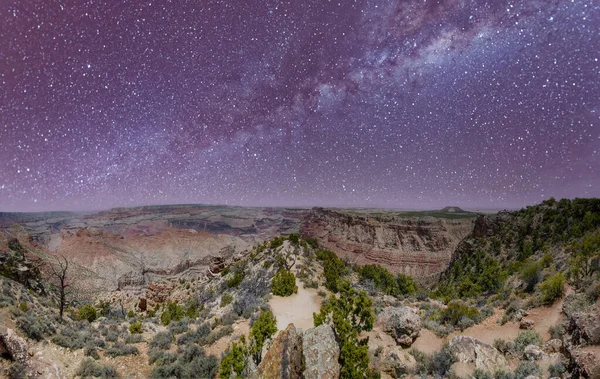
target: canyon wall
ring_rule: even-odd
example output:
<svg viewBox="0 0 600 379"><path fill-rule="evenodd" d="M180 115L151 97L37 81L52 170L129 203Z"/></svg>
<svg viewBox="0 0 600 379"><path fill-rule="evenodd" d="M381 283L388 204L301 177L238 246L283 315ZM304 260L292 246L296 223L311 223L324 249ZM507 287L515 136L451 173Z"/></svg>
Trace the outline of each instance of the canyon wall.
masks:
<svg viewBox="0 0 600 379"><path fill-rule="evenodd" d="M422 280L435 278L447 268L454 250L460 241L473 231L473 218L439 218L427 217L417 218L388 215L373 215L319 208L315 208L304 218L301 229L302 236L316 238L321 246L330 250L351 263L364 264L380 264L395 273L401 272Z"/></svg>

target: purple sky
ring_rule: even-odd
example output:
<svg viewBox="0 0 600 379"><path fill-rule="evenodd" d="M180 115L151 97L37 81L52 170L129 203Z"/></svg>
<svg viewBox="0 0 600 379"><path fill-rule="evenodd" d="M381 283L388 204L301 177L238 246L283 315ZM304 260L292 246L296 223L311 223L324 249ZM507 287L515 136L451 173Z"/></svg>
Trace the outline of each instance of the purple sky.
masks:
<svg viewBox="0 0 600 379"><path fill-rule="evenodd" d="M457 205L467 208L509 208L536 203L547 197L600 197L600 4L592 0L459 1L455 0L325 1L112 1L33 0L0 2L0 211L76 210L147 204L192 203L311 206L316 205L429 208Z"/></svg>

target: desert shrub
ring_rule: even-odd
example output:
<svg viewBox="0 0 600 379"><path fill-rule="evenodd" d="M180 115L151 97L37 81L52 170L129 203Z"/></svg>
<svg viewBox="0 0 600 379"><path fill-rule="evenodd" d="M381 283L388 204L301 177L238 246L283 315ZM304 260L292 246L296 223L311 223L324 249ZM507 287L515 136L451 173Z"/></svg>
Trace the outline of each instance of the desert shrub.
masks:
<svg viewBox="0 0 600 379"><path fill-rule="evenodd" d="M178 355L174 353L154 348L150 348L148 351L148 360L149 364L166 365L173 363L177 361Z"/></svg>
<svg viewBox="0 0 600 379"><path fill-rule="evenodd" d="M233 334L234 330L232 326L231 325L227 325L215 331L210 333L209 335L205 337L200 339L198 343L200 345L209 345L215 342L225 336Z"/></svg>
<svg viewBox="0 0 600 379"><path fill-rule="evenodd" d="M84 349L84 355L92 358L96 360L99 360L100 358L96 347L92 346L86 346Z"/></svg>
<svg viewBox="0 0 600 379"><path fill-rule="evenodd" d="M134 311L132 310L130 310L127 314L127 318L134 318L136 315Z"/></svg>
<svg viewBox="0 0 600 379"><path fill-rule="evenodd" d="M233 297L232 295L228 293L224 293L221 297L220 307L224 307L231 303L233 301Z"/></svg>
<svg viewBox="0 0 600 379"><path fill-rule="evenodd" d="M242 282L243 278L243 273L239 272L235 272L233 276L225 282L229 288L234 288L236 287Z"/></svg>
<svg viewBox="0 0 600 379"><path fill-rule="evenodd" d="M565 289L565 281L564 276L560 273L547 277L539 286L540 292L540 299L544 304L549 304L553 303L564 295Z"/></svg>
<svg viewBox="0 0 600 379"><path fill-rule="evenodd" d="M210 327L206 324L202 324L196 328L196 330L188 332L185 334L177 338L177 345L184 345L193 342L198 344L201 340L209 335L211 331Z"/></svg>
<svg viewBox="0 0 600 379"><path fill-rule="evenodd" d="M325 291L321 290L319 290L318 293L319 296L324 298L327 297L327 293Z"/></svg>
<svg viewBox="0 0 600 379"><path fill-rule="evenodd" d="M115 368L111 366L102 365L89 358L85 358L81 363L75 374L83 378L90 377L113 378L117 378L117 372Z"/></svg>
<svg viewBox="0 0 600 379"><path fill-rule="evenodd" d="M17 362L13 362L10 366L7 371L7 375L8 379L19 379L26 378L27 376L27 368L24 364Z"/></svg>
<svg viewBox="0 0 600 379"><path fill-rule="evenodd" d="M514 317L516 313L520 308L521 310L521 305L518 299L516 299L512 301L506 306L503 316L500 321L501 325L503 325L507 322L513 320Z"/></svg>
<svg viewBox="0 0 600 379"><path fill-rule="evenodd" d="M505 355L510 353L514 351L514 343L510 341L508 341L501 339L495 339L493 343L493 347L495 348L503 354Z"/></svg>
<svg viewBox="0 0 600 379"><path fill-rule="evenodd" d="M541 274L542 266L540 262L529 262L524 265L520 273L520 277L523 281L525 285L525 292L532 292L540 280L541 278Z"/></svg>
<svg viewBox="0 0 600 379"><path fill-rule="evenodd" d="M232 342L225 352L223 354L221 361L219 373L219 377L223 379L229 379L234 373L239 377L244 377L245 372L247 365L248 347L247 349L245 336L242 336L239 342Z"/></svg>
<svg viewBox="0 0 600 379"><path fill-rule="evenodd" d="M591 303L595 302L599 297L600 299L600 282L597 281L593 283L585 290L586 295L590 301Z"/></svg>
<svg viewBox="0 0 600 379"><path fill-rule="evenodd" d="M463 319L467 318L471 320L476 320L479 316L479 312L477 308L471 307L467 305L460 301L453 301L448 304L447 308L440 311L439 317L439 321L444 324L448 324L454 326L459 326L461 319L463 323L467 322Z"/></svg>
<svg viewBox="0 0 600 379"><path fill-rule="evenodd" d="M422 375L431 375L437 377L446 377L450 371L450 367L456 361L450 351L448 344L444 344L440 350L431 355L427 355L420 351L413 348L408 351L415 359L417 363L416 368L416 373Z"/></svg>
<svg viewBox="0 0 600 379"><path fill-rule="evenodd" d="M341 377L357 378L371 375L368 352L367 340L359 340L358 333L371 330L375 319L372 308L372 301L364 291L357 292L347 280L342 280L337 283L337 288L340 293L339 297L332 296L322 304L319 314L313 313L315 327L327 323L332 323L337 340L340 345L340 353L339 362L341 366Z"/></svg>
<svg viewBox="0 0 600 379"><path fill-rule="evenodd" d="M46 335L54 334L55 330L51 323L46 320L42 320L34 315L29 313L21 317L17 317L16 324L23 333L28 337L34 340L38 341L43 340Z"/></svg>
<svg viewBox="0 0 600 379"><path fill-rule="evenodd" d="M124 342L127 344L133 344L140 343L145 341L142 335L138 334L130 334L125 337Z"/></svg>
<svg viewBox="0 0 600 379"><path fill-rule="evenodd" d="M105 337L106 341L111 342L115 342L117 341L119 337L119 333L115 330L108 330L108 332L106 336Z"/></svg>
<svg viewBox="0 0 600 379"><path fill-rule="evenodd" d="M560 362L556 364L550 364L548 368L549 373L551 378L552 377L560 378L567 372L567 368Z"/></svg>
<svg viewBox="0 0 600 379"><path fill-rule="evenodd" d="M515 351L522 354L526 346L531 345L535 345L539 346L542 341L541 337L536 331L532 330L527 330L520 332L514 341L514 345Z"/></svg>
<svg viewBox="0 0 600 379"><path fill-rule="evenodd" d="M138 321L131 323L129 327L129 332L132 334L139 334L143 333L143 328L142 323L141 321Z"/></svg>
<svg viewBox="0 0 600 379"><path fill-rule="evenodd" d="M250 353L254 356L254 361L258 364L261 360L261 355L263 346L266 340L274 335L277 331L277 325L276 318L270 309L263 311L252 325L250 332L250 337L253 343Z"/></svg>
<svg viewBox="0 0 600 379"><path fill-rule="evenodd" d="M275 237L274 239L270 241L269 246L271 249L275 249L283 245L283 243L285 240L285 238L283 237Z"/></svg>
<svg viewBox="0 0 600 379"><path fill-rule="evenodd" d="M217 372L219 366L217 357L212 356L204 356L200 357L197 357L188 363L184 369L183 373L184 377L188 377L191 378L195 377L202 378L213 378L216 376Z"/></svg>
<svg viewBox="0 0 600 379"><path fill-rule="evenodd" d="M166 350L167 348L168 350L171 345L173 339L173 335L169 332L160 332L156 334L155 334L153 338L150 343L150 347L152 348L156 348Z"/></svg>
<svg viewBox="0 0 600 379"><path fill-rule="evenodd" d="M540 376L541 372L541 371L538 365L534 362L522 362L517 368L514 372L514 376L517 378L526 378L529 376L536 376L536 377Z"/></svg>
<svg viewBox="0 0 600 379"><path fill-rule="evenodd" d="M556 324L558 325L551 326L549 329L549 333L551 337L551 339L562 339L562 337L565 333L566 332L563 324Z"/></svg>
<svg viewBox="0 0 600 379"><path fill-rule="evenodd" d="M376 264L369 264L362 266L356 266L355 269L359 274L361 281L371 280L379 290L383 291L386 294L397 296L402 295L412 294L416 292L416 284L410 275L399 274L395 276L390 272L384 268Z"/></svg>
<svg viewBox="0 0 600 379"><path fill-rule="evenodd" d="M188 329L188 324L187 320L184 319L179 321L171 322L168 328L168 329L173 335L177 335L186 332Z"/></svg>
<svg viewBox="0 0 600 379"><path fill-rule="evenodd" d="M285 269L280 269L277 273L273 279L272 284L272 291L274 295L281 296L289 296L298 292L298 288L296 284L296 278L294 274L290 271Z"/></svg>
<svg viewBox="0 0 600 379"><path fill-rule="evenodd" d="M85 333L80 333L70 328L66 327L61 330L60 334L55 335L51 340L54 344L73 350L80 349L84 347L89 339L89 334Z"/></svg>
<svg viewBox="0 0 600 379"><path fill-rule="evenodd" d="M454 326L450 325L441 325L438 321L427 318L423 320L422 326L431 331L439 337L444 338L455 330Z"/></svg>
<svg viewBox="0 0 600 379"><path fill-rule="evenodd" d="M188 303L187 308L185 312L185 317L186 317L191 320L198 318L199 316L200 311L204 309L204 307L200 308L198 306L198 302L194 299Z"/></svg>
<svg viewBox="0 0 600 379"><path fill-rule="evenodd" d="M105 353L107 356L114 357L120 356L135 355L139 354L139 350L135 346L127 345L121 342L116 342L110 346L106 350L105 348Z"/></svg>
<svg viewBox="0 0 600 379"><path fill-rule="evenodd" d="M80 307L77 314L77 319L80 320L87 320L88 322L92 322L96 320L97 316L96 308L91 305L85 305L81 307Z"/></svg>
<svg viewBox="0 0 600 379"><path fill-rule="evenodd" d="M173 378L182 378L183 366L178 363L179 362L175 362L171 364L157 366L151 371L150 378L154 379Z"/></svg>
<svg viewBox="0 0 600 379"><path fill-rule="evenodd" d="M166 308L161 315L161 323L166 326L172 321L177 321L181 320L184 316L185 312L184 308L175 302L169 302Z"/></svg>

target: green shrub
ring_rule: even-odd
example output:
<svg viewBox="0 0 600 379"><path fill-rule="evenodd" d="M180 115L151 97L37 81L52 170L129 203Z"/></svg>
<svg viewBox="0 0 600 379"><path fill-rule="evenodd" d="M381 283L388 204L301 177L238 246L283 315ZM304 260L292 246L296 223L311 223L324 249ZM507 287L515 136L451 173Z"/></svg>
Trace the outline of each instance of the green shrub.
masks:
<svg viewBox="0 0 600 379"><path fill-rule="evenodd" d="M567 372L567 368L561 363L560 362L556 364L550 364L548 368L549 373L551 377L562 378L565 373Z"/></svg>
<svg viewBox="0 0 600 379"><path fill-rule="evenodd" d="M224 307L231 303L233 301L233 297L232 295L228 293L224 293L221 297L220 307Z"/></svg>
<svg viewBox="0 0 600 379"><path fill-rule="evenodd" d="M137 321L132 323L131 324L129 327L129 332L132 334L139 334L143 333L143 328L142 323L141 321Z"/></svg>
<svg viewBox="0 0 600 379"><path fill-rule="evenodd" d="M26 303L23 303L19 304L19 309L23 312L27 312L29 309L28 304Z"/></svg>
<svg viewBox="0 0 600 379"><path fill-rule="evenodd" d="M538 262L529 262L522 268L520 273L520 277L525 284L525 292L532 292L540 280L541 276L542 265Z"/></svg>
<svg viewBox="0 0 600 379"><path fill-rule="evenodd" d="M448 344L444 344L440 350L429 356L413 348L408 351L415 359L417 363L416 370L419 375L427 375L435 377L447 377L450 372L450 368L455 361L454 357L451 353Z"/></svg>
<svg viewBox="0 0 600 379"><path fill-rule="evenodd" d="M271 249L275 249L283 245L283 243L285 240L285 238L281 237L275 237L274 239L270 241L269 246Z"/></svg>
<svg viewBox="0 0 600 379"><path fill-rule="evenodd" d="M565 292L565 283L564 276L560 273L547 277L539 286L540 292L540 299L543 303L547 304L551 304L562 297Z"/></svg>
<svg viewBox="0 0 600 379"><path fill-rule="evenodd" d="M150 347L152 348L156 348L164 350L169 349L170 346L173 340L173 335L169 332L160 332L156 334L155 334L151 342L150 343Z"/></svg>
<svg viewBox="0 0 600 379"><path fill-rule="evenodd" d="M416 284L410 275L398 274L396 277L390 272L384 268L376 264L369 264L362 266L356 266L355 269L359 274L361 281L372 280L377 288L387 294L396 296L401 295L412 294L416 292Z"/></svg>
<svg viewBox="0 0 600 379"><path fill-rule="evenodd" d="M246 345L246 340L244 336L242 336L239 342L233 342L223 354L220 366L219 377L223 379L229 379L234 372L239 377L244 377L247 365L248 349Z"/></svg>
<svg viewBox="0 0 600 379"><path fill-rule="evenodd" d="M285 269L280 269L274 277L272 283L272 291L274 295L281 296L289 296L298 292L298 288L296 284L296 279L294 274L290 271Z"/></svg>
<svg viewBox="0 0 600 379"><path fill-rule="evenodd" d="M23 333L28 337L34 340L39 341L43 340L45 335L53 334L55 330L52 324L46 320L42 320L30 313L16 319L16 324Z"/></svg>
<svg viewBox="0 0 600 379"><path fill-rule="evenodd" d="M92 322L96 320L97 316L96 308L90 305L85 305L80 308L79 307L77 318L79 320L87 320L88 322Z"/></svg>
<svg viewBox="0 0 600 379"><path fill-rule="evenodd" d="M145 341L143 337L139 334L130 334L125 337L124 342L127 344L133 344L140 343Z"/></svg>
<svg viewBox="0 0 600 379"><path fill-rule="evenodd" d="M116 342L105 350L105 354L110 357L124 356L131 355L139 355L139 350L135 346L127 345L121 342Z"/></svg>
<svg viewBox="0 0 600 379"><path fill-rule="evenodd" d="M344 262L340 259L332 252L328 250L318 250L316 253L317 259L323 262L324 271L324 275L326 280L325 285L326 288L333 292L338 292L339 281L346 275L346 266Z"/></svg>
<svg viewBox="0 0 600 379"><path fill-rule="evenodd" d="M134 318L136 315L134 311L132 310L130 310L127 314L127 318Z"/></svg>
<svg viewBox="0 0 600 379"><path fill-rule="evenodd" d="M110 366L100 364L89 358L86 358L81 362L75 374L83 378L90 377L117 378L117 372L115 368Z"/></svg>
<svg viewBox="0 0 600 379"><path fill-rule="evenodd" d="M463 318L468 318L472 320L476 320L479 316L479 312L477 308L471 307L467 305L460 301L453 301L448 304L447 308L441 311L439 316L439 320L441 323L448 324L454 326L458 326Z"/></svg>
<svg viewBox="0 0 600 379"><path fill-rule="evenodd" d="M252 347L250 351L254 357L255 363L260 364L262 349L265 341L277 332L277 324L276 319L271 310L266 310L261 312L259 316L253 324L250 331L250 336L253 343Z"/></svg>
<svg viewBox="0 0 600 379"><path fill-rule="evenodd" d="M540 336L536 331L532 330L526 330L521 332L520 332L514 341L514 348L517 353L522 354L526 346L530 345L534 345L538 346L541 344L542 340Z"/></svg>
<svg viewBox="0 0 600 379"><path fill-rule="evenodd" d="M84 355L92 358L96 360L99 360L100 358L96 347L92 346L86 346L84 349Z"/></svg>
<svg viewBox="0 0 600 379"><path fill-rule="evenodd" d="M162 324L166 326L172 321L178 321L185 316L185 312L183 307L179 305L175 302L169 302L166 308L161 315L161 320Z"/></svg>
<svg viewBox="0 0 600 379"><path fill-rule="evenodd" d="M229 288L234 288L238 286L240 286L239 285L243 279L243 275L244 276L242 272L234 272L234 273L233 277L227 280L226 283Z"/></svg>

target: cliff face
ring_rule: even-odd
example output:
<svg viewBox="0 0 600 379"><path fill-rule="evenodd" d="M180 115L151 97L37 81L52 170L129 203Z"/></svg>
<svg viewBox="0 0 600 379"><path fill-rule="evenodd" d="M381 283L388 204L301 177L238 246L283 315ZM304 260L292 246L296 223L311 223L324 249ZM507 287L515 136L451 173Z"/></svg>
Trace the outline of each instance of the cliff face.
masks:
<svg viewBox="0 0 600 379"><path fill-rule="evenodd" d="M365 264L378 263L393 272L409 274L419 279L431 278L441 273L447 268L454 250L460 241L473 231L473 220L469 218L459 219L411 218L389 216L380 217L347 213L338 211L315 208L307 215L301 226L301 233L306 237L316 238L321 246L333 251L342 258L348 258L352 263Z"/></svg>

